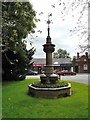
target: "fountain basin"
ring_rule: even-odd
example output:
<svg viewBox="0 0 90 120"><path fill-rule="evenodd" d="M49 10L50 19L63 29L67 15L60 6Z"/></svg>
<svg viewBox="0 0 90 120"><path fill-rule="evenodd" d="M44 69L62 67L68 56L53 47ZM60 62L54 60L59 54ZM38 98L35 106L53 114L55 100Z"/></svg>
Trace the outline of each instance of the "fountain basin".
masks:
<svg viewBox="0 0 90 120"><path fill-rule="evenodd" d="M32 86L32 85L31 83L28 87L29 89L28 94L34 97L39 98L58 98L68 96L72 95L71 94L71 85L72 84L68 83L68 86L56 88L40 88Z"/></svg>
<svg viewBox="0 0 90 120"><path fill-rule="evenodd" d="M43 73L40 77L41 83L46 84L48 81L48 79L46 75L44 74Z"/></svg>
<svg viewBox="0 0 90 120"><path fill-rule="evenodd" d="M58 75L54 74L51 74L49 78L50 79L50 83L53 84L55 84L58 80Z"/></svg>

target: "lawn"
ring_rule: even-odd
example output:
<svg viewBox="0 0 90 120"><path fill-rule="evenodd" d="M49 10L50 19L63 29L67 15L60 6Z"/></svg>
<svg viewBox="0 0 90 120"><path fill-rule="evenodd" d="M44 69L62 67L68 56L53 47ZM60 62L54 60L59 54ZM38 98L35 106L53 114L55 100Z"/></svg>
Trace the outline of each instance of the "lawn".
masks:
<svg viewBox="0 0 90 120"><path fill-rule="evenodd" d="M48 99L38 98L34 98L28 95L27 96L28 89L28 85L31 83L38 81L38 79L27 79L23 81L13 82L4 83L3 85L2 94L2 114L3 118L87 118L88 116L88 87L87 85L74 82L69 81L72 85L72 90L71 88L72 94L70 97L66 97L55 99Z"/></svg>

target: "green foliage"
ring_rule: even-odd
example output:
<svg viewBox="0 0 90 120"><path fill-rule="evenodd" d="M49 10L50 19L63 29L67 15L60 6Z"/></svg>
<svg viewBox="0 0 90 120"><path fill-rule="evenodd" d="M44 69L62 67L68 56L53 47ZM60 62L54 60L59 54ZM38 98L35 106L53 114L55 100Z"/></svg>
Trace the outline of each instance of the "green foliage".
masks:
<svg viewBox="0 0 90 120"><path fill-rule="evenodd" d="M28 90L28 85L34 83L32 82L37 83L38 79L28 79L24 81L15 82L11 82L3 83L2 96L2 114L3 118L9 118L7 119L14 118L18 118L16 119L23 118L55 118L55 120L56 120L56 118L60 119L61 118L65 119L66 118L70 119L71 118L75 118L73 119L79 118L83 119L88 117L88 86L86 85L74 82L68 81L66 82L70 82L72 86L71 90L72 94L70 97L59 98L57 99L52 99L34 98L28 95L27 96Z"/></svg>
<svg viewBox="0 0 90 120"><path fill-rule="evenodd" d="M59 81L55 84L43 84L40 82L39 82L32 84L32 86L40 88L58 88L68 86L68 83L65 81Z"/></svg>
<svg viewBox="0 0 90 120"><path fill-rule="evenodd" d="M19 80L19 77L25 74L26 70L30 67L31 63L32 56L36 50L33 48L28 51L27 51L25 42L23 39L27 37L27 35L33 32L35 27L35 22L37 22L36 16L36 12L33 10L32 5L28 2L2 2L2 59L3 63L2 68L3 66L3 80L12 80L12 77L15 80ZM22 79L24 79L23 77Z"/></svg>
<svg viewBox="0 0 90 120"><path fill-rule="evenodd" d="M66 50L60 49L58 49L57 52L54 52L54 58L70 58L69 54Z"/></svg>

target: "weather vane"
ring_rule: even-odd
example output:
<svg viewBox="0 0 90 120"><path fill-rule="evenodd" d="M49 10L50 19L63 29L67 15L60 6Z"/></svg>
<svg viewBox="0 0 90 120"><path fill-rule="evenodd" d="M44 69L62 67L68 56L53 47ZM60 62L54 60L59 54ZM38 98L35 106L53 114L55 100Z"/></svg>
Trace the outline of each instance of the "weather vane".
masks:
<svg viewBox="0 0 90 120"><path fill-rule="evenodd" d="M51 15L52 17L52 13L50 14L48 14L48 21L47 20L48 28L48 36L50 36L50 28L49 24L50 24L52 20L49 19L50 17Z"/></svg>
<svg viewBox="0 0 90 120"><path fill-rule="evenodd" d="M50 17L51 15L52 17L52 13L50 14L48 13L48 22L47 20L48 27L49 29L49 24L50 24L52 20L49 19Z"/></svg>

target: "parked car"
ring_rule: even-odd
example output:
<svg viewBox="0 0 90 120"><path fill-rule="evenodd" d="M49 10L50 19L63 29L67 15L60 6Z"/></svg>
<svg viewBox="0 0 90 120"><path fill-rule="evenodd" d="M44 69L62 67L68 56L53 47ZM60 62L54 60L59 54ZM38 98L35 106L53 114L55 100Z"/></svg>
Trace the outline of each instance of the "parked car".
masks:
<svg viewBox="0 0 90 120"><path fill-rule="evenodd" d="M64 75L62 76L67 75L76 75L76 72L74 72L65 70L63 71L57 71L56 74L60 75Z"/></svg>
<svg viewBox="0 0 90 120"><path fill-rule="evenodd" d="M37 75L39 73L36 71L34 71L30 69L27 73L27 75Z"/></svg>

